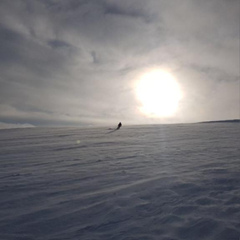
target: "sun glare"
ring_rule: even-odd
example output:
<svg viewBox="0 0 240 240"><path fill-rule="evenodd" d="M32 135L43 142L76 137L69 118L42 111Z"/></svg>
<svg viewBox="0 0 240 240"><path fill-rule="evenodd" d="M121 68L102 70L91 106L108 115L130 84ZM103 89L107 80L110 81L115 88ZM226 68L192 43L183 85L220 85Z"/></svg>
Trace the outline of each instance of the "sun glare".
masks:
<svg viewBox="0 0 240 240"><path fill-rule="evenodd" d="M158 70L154 70L144 74L141 78L137 83L136 88L136 92L137 98L140 102L142 106L140 107L140 111L146 115L152 117L167 117L172 116L176 113L178 106L179 100L181 99L182 95L181 91L178 84L174 78L170 73L163 71Z"/></svg>

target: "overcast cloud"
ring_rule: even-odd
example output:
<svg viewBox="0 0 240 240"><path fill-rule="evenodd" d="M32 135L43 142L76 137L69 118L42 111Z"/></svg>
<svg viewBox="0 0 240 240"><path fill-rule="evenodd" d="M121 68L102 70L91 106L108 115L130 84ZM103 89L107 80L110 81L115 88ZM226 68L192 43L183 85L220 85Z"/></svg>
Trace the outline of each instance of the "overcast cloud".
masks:
<svg viewBox="0 0 240 240"><path fill-rule="evenodd" d="M239 0L233 0L166 0L67 0L13 0L0 0L0 121L3 125L10 124L24 124L28 126L62 125L75 126L116 124L120 121L126 124L189 122L223 119L240 118L239 49ZM155 67L169 70L176 78L183 92L183 96L176 114L168 118L149 118L138 111L139 103L135 97L134 84L146 70Z"/></svg>

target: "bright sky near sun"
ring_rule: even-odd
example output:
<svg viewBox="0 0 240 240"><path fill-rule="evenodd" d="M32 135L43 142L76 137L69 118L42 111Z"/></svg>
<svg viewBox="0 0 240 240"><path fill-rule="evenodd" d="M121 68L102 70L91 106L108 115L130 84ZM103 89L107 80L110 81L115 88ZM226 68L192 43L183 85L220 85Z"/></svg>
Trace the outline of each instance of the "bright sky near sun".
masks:
<svg viewBox="0 0 240 240"><path fill-rule="evenodd" d="M85 1L81 0L13 0L0 0L0 7L0 117L0 127L29 126L66 126L115 125L120 121L125 124L176 123L240 118L239 47L239 0L184 0L180 2L171 0L124 0L120 1L106 0Z"/></svg>
<svg viewBox="0 0 240 240"><path fill-rule="evenodd" d="M179 102L182 98L182 94L179 86L177 82L174 78L169 72L158 70L151 70L143 75L140 80L136 84L136 94L138 98L142 105L140 109L142 113L146 114L147 116L159 118L164 117L169 117L174 115L177 111Z"/></svg>

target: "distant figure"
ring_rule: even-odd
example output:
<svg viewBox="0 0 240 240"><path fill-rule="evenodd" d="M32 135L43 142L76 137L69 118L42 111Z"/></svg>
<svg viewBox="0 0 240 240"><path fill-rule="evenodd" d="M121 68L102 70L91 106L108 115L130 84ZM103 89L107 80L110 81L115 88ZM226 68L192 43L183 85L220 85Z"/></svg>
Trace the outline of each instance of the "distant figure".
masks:
<svg viewBox="0 0 240 240"><path fill-rule="evenodd" d="M122 123L120 121L117 128L117 130L121 128L120 127L122 126Z"/></svg>

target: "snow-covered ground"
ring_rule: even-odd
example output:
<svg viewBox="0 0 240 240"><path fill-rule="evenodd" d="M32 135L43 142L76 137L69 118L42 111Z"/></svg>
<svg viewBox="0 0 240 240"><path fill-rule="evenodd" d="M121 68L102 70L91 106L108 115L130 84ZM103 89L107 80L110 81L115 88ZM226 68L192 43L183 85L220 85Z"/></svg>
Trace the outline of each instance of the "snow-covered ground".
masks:
<svg viewBox="0 0 240 240"><path fill-rule="evenodd" d="M240 123L212 123L210 124L196 124L141 126L123 126L119 131L111 132L104 128L79 129L75 128L37 128L0 130L0 240L7 240L49 240L59 240L63 239L84 240L173 240L181 239L186 240L208 239L215 240L240 240L240 147L239 143L240 129Z"/></svg>

